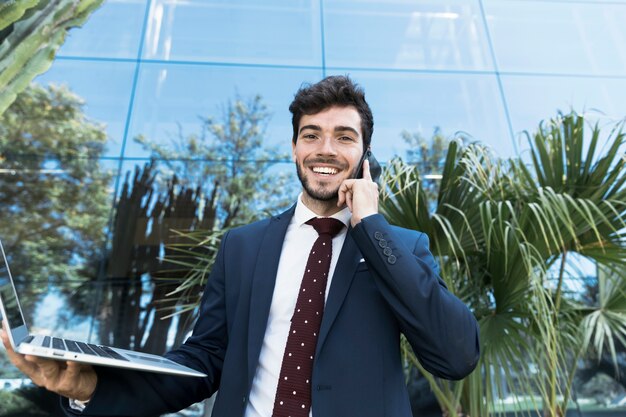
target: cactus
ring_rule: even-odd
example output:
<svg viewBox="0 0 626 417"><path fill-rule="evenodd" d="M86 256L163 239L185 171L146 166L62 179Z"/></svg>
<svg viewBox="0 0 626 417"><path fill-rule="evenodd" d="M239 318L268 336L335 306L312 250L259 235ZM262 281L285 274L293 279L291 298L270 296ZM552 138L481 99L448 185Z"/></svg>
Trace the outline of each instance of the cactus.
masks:
<svg viewBox="0 0 626 417"><path fill-rule="evenodd" d="M0 3L0 116L22 90L38 75L46 71L52 63L57 50L63 43L69 29L80 26L84 23L94 10L100 6L104 0L11 0Z"/></svg>

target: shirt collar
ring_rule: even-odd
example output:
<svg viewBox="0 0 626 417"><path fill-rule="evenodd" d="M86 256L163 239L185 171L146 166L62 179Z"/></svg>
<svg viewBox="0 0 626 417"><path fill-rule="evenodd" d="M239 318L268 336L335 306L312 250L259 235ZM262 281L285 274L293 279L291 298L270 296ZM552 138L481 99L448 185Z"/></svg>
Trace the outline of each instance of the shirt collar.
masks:
<svg viewBox="0 0 626 417"><path fill-rule="evenodd" d="M306 222L311 219L315 217L320 217L306 206L302 201L302 193L300 193L297 200L294 216L294 221L297 226L302 226ZM347 228L351 218L351 213L348 207L345 208L334 214L328 217L334 218L340 220Z"/></svg>

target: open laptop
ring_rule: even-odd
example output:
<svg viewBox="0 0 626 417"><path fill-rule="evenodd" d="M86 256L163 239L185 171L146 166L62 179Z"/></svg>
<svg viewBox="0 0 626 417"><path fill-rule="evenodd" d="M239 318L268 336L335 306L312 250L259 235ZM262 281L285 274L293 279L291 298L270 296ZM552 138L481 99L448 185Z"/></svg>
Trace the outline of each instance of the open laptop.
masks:
<svg viewBox="0 0 626 417"><path fill-rule="evenodd" d="M14 350L19 353L65 361L69 360L93 365L114 367L178 375L204 377L205 374L173 362L165 357L95 344L43 335L30 335L24 319L15 287L1 241L0 243L0 312L8 328L8 334L10 342Z"/></svg>

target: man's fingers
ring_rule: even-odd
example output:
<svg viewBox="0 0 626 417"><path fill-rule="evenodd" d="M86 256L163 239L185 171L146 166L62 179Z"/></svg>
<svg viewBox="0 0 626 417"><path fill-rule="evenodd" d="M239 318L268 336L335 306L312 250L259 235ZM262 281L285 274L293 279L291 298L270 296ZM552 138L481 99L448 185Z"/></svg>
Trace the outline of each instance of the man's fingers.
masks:
<svg viewBox="0 0 626 417"><path fill-rule="evenodd" d="M65 370L65 378L70 379L77 379L82 369L82 364L76 362L68 361L66 363L67 366Z"/></svg>
<svg viewBox="0 0 626 417"><path fill-rule="evenodd" d="M363 179L370 181L373 181L372 178L370 170L370 164L368 159L365 159L363 165Z"/></svg>
<svg viewBox="0 0 626 417"><path fill-rule="evenodd" d="M346 194L348 187L346 183L346 182L350 180L344 180L341 184L338 190L338 197L337 206L340 207L345 203L346 197L345 193Z"/></svg>
<svg viewBox="0 0 626 417"><path fill-rule="evenodd" d="M67 361L65 370L62 372L57 389L60 394L64 396L77 399L82 401L86 401L92 398L97 382L97 376L90 365L82 364L77 362Z"/></svg>
<svg viewBox="0 0 626 417"><path fill-rule="evenodd" d="M26 359L36 364L39 368L40 372L45 379L49 381L57 379L60 369L60 365L57 361L45 359L28 355Z"/></svg>
<svg viewBox="0 0 626 417"><path fill-rule="evenodd" d="M346 204L351 210L352 198L352 188L355 181L356 180L350 179L343 181L339 188L338 193L338 197L337 206L340 207Z"/></svg>
<svg viewBox="0 0 626 417"><path fill-rule="evenodd" d="M12 347L8 338L7 329L7 325L6 327L5 322L3 319L2 323L2 327L0 331L0 336L4 345L7 350L12 350Z"/></svg>
<svg viewBox="0 0 626 417"><path fill-rule="evenodd" d="M4 322L3 324L3 328L0 332L1 339L6 349L6 352L9 359L18 369L29 376L37 370L37 366L29 362L25 359L23 355L16 353L13 349L11 345L6 332Z"/></svg>
<svg viewBox="0 0 626 417"><path fill-rule="evenodd" d="M68 397L85 400L92 397L97 381L97 376L91 366L82 364L75 362L61 362L38 357L30 355L22 355L14 352L8 338L6 331L2 331L0 334L2 341L6 348L9 359L16 367L30 378L36 385L44 387L51 391L55 392Z"/></svg>
<svg viewBox="0 0 626 417"><path fill-rule="evenodd" d="M61 392L66 392L70 391L74 389L80 385L79 378L80 378L81 368L80 364L74 362L68 361L64 370L61 375L57 389Z"/></svg>
<svg viewBox="0 0 626 417"><path fill-rule="evenodd" d="M353 207L353 193L351 188L347 193L346 191L346 204L348 207L351 212L353 210L352 205Z"/></svg>
<svg viewBox="0 0 626 417"><path fill-rule="evenodd" d="M2 329L0 331L0 335L2 342L5 347L7 351L10 350L12 350L12 348L9 341L8 336L5 331L5 326L3 321L2 325Z"/></svg>

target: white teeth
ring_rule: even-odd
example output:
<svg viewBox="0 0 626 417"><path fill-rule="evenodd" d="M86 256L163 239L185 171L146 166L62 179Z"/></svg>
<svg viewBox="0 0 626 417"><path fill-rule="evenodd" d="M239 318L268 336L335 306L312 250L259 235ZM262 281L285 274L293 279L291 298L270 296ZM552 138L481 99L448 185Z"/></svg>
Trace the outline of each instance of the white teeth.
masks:
<svg viewBox="0 0 626 417"><path fill-rule="evenodd" d="M312 170L317 173L324 174L335 174L337 173L337 169L329 167L313 167Z"/></svg>

